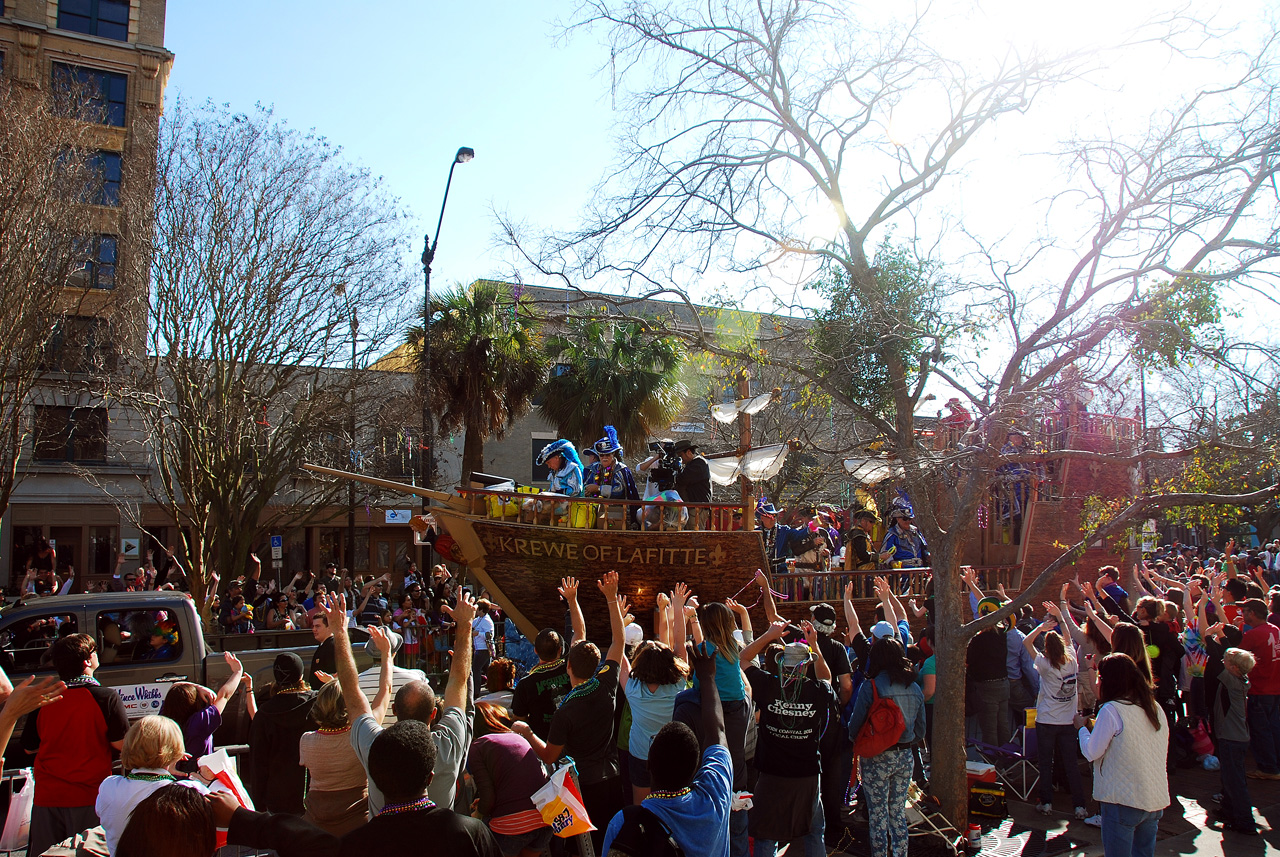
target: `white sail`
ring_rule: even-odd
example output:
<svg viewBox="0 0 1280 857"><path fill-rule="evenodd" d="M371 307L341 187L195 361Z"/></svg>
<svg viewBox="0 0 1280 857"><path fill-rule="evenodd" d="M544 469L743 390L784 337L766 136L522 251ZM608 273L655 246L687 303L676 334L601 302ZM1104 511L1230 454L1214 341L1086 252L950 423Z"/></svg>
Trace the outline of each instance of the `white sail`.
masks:
<svg viewBox="0 0 1280 857"><path fill-rule="evenodd" d="M769 404L773 397L773 392L766 392L750 398L740 399L730 403L711 405L711 414L718 422L726 424L733 422L741 413L752 415L760 411Z"/></svg>
<svg viewBox="0 0 1280 857"><path fill-rule="evenodd" d="M788 444L775 444L768 446L753 448L740 458L730 457L708 459L708 463L712 482L722 486L732 485L741 475L753 482L772 477L780 471L790 450Z"/></svg>

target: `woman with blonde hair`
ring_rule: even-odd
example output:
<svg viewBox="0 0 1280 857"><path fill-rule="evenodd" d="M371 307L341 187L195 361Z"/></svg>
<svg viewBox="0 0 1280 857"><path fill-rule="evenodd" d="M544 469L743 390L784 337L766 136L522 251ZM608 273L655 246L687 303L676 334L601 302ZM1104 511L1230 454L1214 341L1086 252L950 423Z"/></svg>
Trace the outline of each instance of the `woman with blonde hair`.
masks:
<svg viewBox="0 0 1280 857"><path fill-rule="evenodd" d="M351 744L350 735L351 723L339 683L333 680L323 686L316 696L310 714L317 728L302 735L299 742L299 761L308 771L308 787L304 798L305 820L336 836L341 836L366 823L368 810L367 775Z"/></svg>
<svg viewBox="0 0 1280 857"><path fill-rule="evenodd" d="M121 755L123 774L110 776L100 786L95 807L103 828L109 854L113 854L134 808L152 793L166 785L176 783L193 788L204 794L208 791L198 782L182 778L176 767L185 756L182 730L173 719L158 715L148 715L134 722L124 737Z"/></svg>

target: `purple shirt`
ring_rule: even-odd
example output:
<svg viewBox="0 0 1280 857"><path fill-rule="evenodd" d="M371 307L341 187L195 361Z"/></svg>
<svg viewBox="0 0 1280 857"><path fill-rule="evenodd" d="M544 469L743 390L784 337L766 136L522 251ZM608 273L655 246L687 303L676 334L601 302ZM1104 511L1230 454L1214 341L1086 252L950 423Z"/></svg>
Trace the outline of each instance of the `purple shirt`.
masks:
<svg viewBox="0 0 1280 857"><path fill-rule="evenodd" d="M213 734L221 724L222 720L221 712L214 705L211 705L191 716L187 721L184 728L185 751L192 756L194 760L198 760L201 756L210 754L213 750Z"/></svg>

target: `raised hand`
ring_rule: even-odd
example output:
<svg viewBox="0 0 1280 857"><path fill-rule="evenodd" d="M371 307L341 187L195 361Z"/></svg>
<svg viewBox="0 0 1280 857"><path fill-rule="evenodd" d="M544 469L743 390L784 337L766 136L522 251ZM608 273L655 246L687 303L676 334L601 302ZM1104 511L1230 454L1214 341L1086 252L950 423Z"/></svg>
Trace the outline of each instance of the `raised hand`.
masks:
<svg viewBox="0 0 1280 857"><path fill-rule="evenodd" d="M685 654L685 659L693 667L695 674L701 682L714 682L716 667L716 661L714 649L701 650L701 647L687 647Z"/></svg>
<svg viewBox="0 0 1280 857"><path fill-rule="evenodd" d="M806 640L809 644L811 648L816 648L817 642L816 631L809 620L804 620L801 624L801 628L804 634Z"/></svg>
<svg viewBox="0 0 1280 857"><path fill-rule="evenodd" d="M664 610L671 606L671 600L667 593L659 592L656 597L656 606Z"/></svg>
<svg viewBox="0 0 1280 857"><path fill-rule="evenodd" d="M1056 620L1061 620L1061 609L1058 605L1050 601L1046 601L1042 604L1048 614L1053 616Z"/></svg>
<svg viewBox="0 0 1280 857"><path fill-rule="evenodd" d="M234 672L242 672L243 668L241 663L232 652L224 652L224 659L230 669Z"/></svg>
<svg viewBox="0 0 1280 857"><path fill-rule="evenodd" d="M762 636L769 639L780 639L785 636L788 626L787 621L778 621L772 623Z"/></svg>
<svg viewBox="0 0 1280 857"><path fill-rule="evenodd" d="M41 679L38 684L32 676L19 683L8 696L3 706L5 711L16 718L29 713L45 705L58 700L66 689L65 683L52 676Z"/></svg>
<svg viewBox="0 0 1280 857"><path fill-rule="evenodd" d="M731 598L726 600L725 603L735 614L741 615L745 615L749 612L746 607L735 600Z"/></svg>
<svg viewBox="0 0 1280 857"><path fill-rule="evenodd" d="M384 658L390 655L391 649L391 640L386 630L381 626L370 626L368 629L369 636L374 642L379 651Z"/></svg>
<svg viewBox="0 0 1280 857"><path fill-rule="evenodd" d="M476 599L469 593L463 590L458 594L456 607L450 608L447 604L442 606L442 610L452 617L455 623L469 627L476 614Z"/></svg>
<svg viewBox="0 0 1280 857"><path fill-rule="evenodd" d="M855 586L854 588L854 582L850 581L845 584L843 595L844 600L849 601L853 600Z"/></svg>
<svg viewBox="0 0 1280 857"><path fill-rule="evenodd" d="M562 578L561 583L558 589L559 594L567 601L576 601L579 584L576 578L572 577Z"/></svg>
<svg viewBox="0 0 1280 857"><path fill-rule="evenodd" d="M336 633L345 633L347 625L346 606L346 599L343 593L329 595L321 600L321 607L328 621L328 627Z"/></svg>
<svg viewBox="0 0 1280 857"><path fill-rule="evenodd" d="M617 572L611 570L604 575L603 579L597 581L597 586L607 599L616 599L618 596L618 576Z"/></svg>
<svg viewBox="0 0 1280 857"><path fill-rule="evenodd" d="M1068 597L1070 585L1069 581L1068 583L1063 584L1060 591L1060 601L1068 601Z"/></svg>
<svg viewBox="0 0 1280 857"><path fill-rule="evenodd" d="M672 598L672 604L678 608L682 609L684 604L688 601L691 595L690 590L686 584L682 582L678 582L674 588Z"/></svg>

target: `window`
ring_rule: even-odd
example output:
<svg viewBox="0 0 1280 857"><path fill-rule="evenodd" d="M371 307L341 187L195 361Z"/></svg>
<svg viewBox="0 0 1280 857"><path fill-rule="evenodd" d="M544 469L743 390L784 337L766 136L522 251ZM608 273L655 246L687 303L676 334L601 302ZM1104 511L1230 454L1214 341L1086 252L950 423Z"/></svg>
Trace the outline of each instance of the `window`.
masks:
<svg viewBox="0 0 1280 857"><path fill-rule="evenodd" d="M8 624L0 632L0 665L11 674L29 675L36 672L53 670L53 665L49 653L53 643L60 637L76 633L78 628L75 614L59 613L42 616L19 618Z"/></svg>
<svg viewBox="0 0 1280 857"><path fill-rule="evenodd" d="M532 452L531 465L532 469L531 482L548 482L550 479L550 470L546 465L537 463L538 457L542 449L554 439L540 438L535 437L532 441Z"/></svg>
<svg viewBox="0 0 1280 857"><path fill-rule="evenodd" d="M106 206L118 206L122 171L122 155L115 152L99 151L88 158L87 168L94 177L87 192L87 203Z"/></svg>
<svg viewBox="0 0 1280 857"><path fill-rule="evenodd" d="M96 637L101 667L118 666L141 662L160 663L177 661L184 650L179 624L169 611L161 610L104 611L98 614L96 620ZM157 697L151 713L157 712L163 699Z"/></svg>
<svg viewBox="0 0 1280 857"><path fill-rule="evenodd" d="M117 257L118 241L117 236L104 234L89 237L78 242L75 249L76 259L75 266L68 280L68 286L76 288L109 290L114 288Z"/></svg>
<svg viewBox="0 0 1280 857"><path fill-rule="evenodd" d="M58 0L58 28L120 41L128 41L129 5L128 0Z"/></svg>
<svg viewBox="0 0 1280 857"><path fill-rule="evenodd" d="M106 407L90 408L76 408L61 406L36 406L34 429L34 456L38 461L105 462L106 456L108 419Z"/></svg>
<svg viewBox="0 0 1280 857"><path fill-rule="evenodd" d="M41 368L45 370L75 373L91 373L97 371L114 371L117 364L117 352L108 323L105 319L88 316L64 316L59 322L45 347Z"/></svg>
<svg viewBox="0 0 1280 857"><path fill-rule="evenodd" d="M113 526L88 526L88 573L95 575L111 575L115 568L115 550L120 543L117 539L117 528Z"/></svg>
<svg viewBox="0 0 1280 857"><path fill-rule="evenodd" d="M53 63L53 82L54 92L65 97L64 113L83 116L88 120L116 127L125 127L127 75L60 63Z"/></svg>

